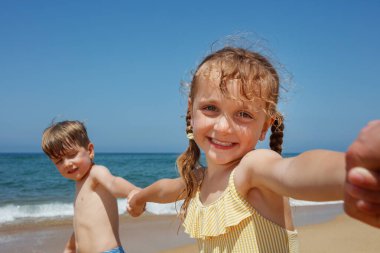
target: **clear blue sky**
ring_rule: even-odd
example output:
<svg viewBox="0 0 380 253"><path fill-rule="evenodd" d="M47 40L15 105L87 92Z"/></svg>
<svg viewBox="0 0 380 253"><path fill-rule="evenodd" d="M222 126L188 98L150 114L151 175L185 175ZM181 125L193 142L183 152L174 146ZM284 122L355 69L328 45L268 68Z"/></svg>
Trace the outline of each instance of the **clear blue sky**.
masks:
<svg viewBox="0 0 380 253"><path fill-rule="evenodd" d="M314 148L345 150L368 120L380 118L380 1L357 1L152 1L68 1L20 1L2 0L0 4L0 152L40 152L40 141L42 132L52 120L78 119L86 122L90 136L98 152L181 152L186 146L184 115L187 100L180 92L180 81L189 80L191 71L208 52L212 43L229 35L248 31L267 41L266 45L293 76L290 91L284 95L279 107L286 116L285 152L296 152Z"/></svg>

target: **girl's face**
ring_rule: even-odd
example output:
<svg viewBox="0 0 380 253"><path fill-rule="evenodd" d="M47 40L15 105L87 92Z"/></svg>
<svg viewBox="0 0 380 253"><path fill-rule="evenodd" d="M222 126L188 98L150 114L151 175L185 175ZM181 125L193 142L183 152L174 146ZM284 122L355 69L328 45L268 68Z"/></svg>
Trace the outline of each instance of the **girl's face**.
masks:
<svg viewBox="0 0 380 253"><path fill-rule="evenodd" d="M222 94L219 88L219 80L212 78L199 78L198 81L193 101L189 101L189 107L191 111L191 122L195 141L205 154L208 165L221 165L230 163L239 160L256 146L259 139L263 141L266 132L271 123L271 119L266 116L265 112L261 109L263 105L258 102L244 102L238 99L232 99L227 97ZM239 98L240 96L238 86L233 81L227 84L227 88L232 97Z"/></svg>
<svg viewBox="0 0 380 253"><path fill-rule="evenodd" d="M89 143L88 149L81 147L77 147L67 151L65 155L60 157L56 159L52 159L52 160L63 177L76 181L80 181L88 172L92 166L93 162L92 161L94 154L93 144Z"/></svg>

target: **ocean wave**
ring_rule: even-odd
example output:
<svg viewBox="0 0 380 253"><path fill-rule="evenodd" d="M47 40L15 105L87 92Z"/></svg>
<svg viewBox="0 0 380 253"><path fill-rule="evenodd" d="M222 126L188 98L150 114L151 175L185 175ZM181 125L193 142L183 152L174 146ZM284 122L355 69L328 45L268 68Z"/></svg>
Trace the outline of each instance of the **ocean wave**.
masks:
<svg viewBox="0 0 380 253"><path fill-rule="evenodd" d="M18 220L30 218L43 218L62 217L69 216L73 214L73 205L66 203L43 203L45 204L17 205L10 204L0 207L0 223L7 223L12 222Z"/></svg>
<svg viewBox="0 0 380 253"><path fill-rule="evenodd" d="M22 221L23 219L38 218L42 219L47 218L64 218L73 215L74 211L72 203L66 203L55 202L51 203L31 204L20 205L8 204L0 207L0 223L11 223L17 221ZM157 204L159 203L147 203L146 209L149 213L157 215L176 214L176 205L178 210L182 203ZM127 208L127 200L123 199L118 199L118 208L119 214L125 213Z"/></svg>
<svg viewBox="0 0 380 253"><path fill-rule="evenodd" d="M74 211L72 203L63 203L56 202L52 203L32 204L19 205L7 204L9 205L0 206L0 223L11 223L17 221L21 221L24 219L37 218L41 219L56 218L64 218L70 216L72 216ZM179 202L166 204L152 203L147 203L146 210L148 212L155 215L160 215L177 214L182 204L182 201L177 201ZM342 203L342 201L324 202L314 202L297 200L291 199L291 206L299 206L322 205L327 205L331 204ZM119 214L124 214L126 211L128 203L126 199L118 199L118 208Z"/></svg>

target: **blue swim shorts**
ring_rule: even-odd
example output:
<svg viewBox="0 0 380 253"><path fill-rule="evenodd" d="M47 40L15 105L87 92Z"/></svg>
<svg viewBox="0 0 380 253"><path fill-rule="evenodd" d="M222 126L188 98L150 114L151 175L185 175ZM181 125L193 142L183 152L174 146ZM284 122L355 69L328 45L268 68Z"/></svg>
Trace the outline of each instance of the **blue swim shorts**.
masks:
<svg viewBox="0 0 380 253"><path fill-rule="evenodd" d="M117 247L113 249L106 251L102 252L105 253L125 253L125 252L121 246L119 247Z"/></svg>

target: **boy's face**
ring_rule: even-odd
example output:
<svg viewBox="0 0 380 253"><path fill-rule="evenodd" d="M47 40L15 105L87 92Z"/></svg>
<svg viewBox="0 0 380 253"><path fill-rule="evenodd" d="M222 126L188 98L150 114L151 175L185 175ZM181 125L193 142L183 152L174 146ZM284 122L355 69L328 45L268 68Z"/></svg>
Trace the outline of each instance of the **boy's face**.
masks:
<svg viewBox="0 0 380 253"><path fill-rule="evenodd" d="M65 152L65 155L56 159L51 159L63 177L76 181L80 181L89 171L93 163L92 161L94 156L94 148L92 143L90 143L87 149L82 147L76 147L72 149Z"/></svg>

